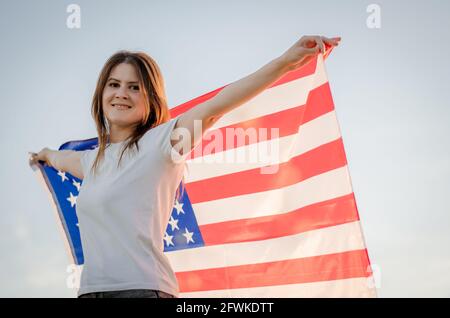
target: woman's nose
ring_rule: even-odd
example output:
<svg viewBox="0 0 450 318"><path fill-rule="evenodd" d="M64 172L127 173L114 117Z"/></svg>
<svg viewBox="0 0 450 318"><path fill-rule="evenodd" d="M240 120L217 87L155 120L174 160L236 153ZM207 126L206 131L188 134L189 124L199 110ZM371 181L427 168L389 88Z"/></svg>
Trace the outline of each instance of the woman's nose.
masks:
<svg viewBox="0 0 450 318"><path fill-rule="evenodd" d="M119 87L116 91L115 96L119 98L123 98L127 99L128 98L128 94L126 88L127 87Z"/></svg>

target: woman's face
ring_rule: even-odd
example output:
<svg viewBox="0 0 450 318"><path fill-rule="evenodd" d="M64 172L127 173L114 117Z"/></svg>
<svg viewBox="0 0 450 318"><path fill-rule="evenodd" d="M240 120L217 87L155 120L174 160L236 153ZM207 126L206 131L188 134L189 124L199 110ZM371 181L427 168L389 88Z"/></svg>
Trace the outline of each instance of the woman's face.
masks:
<svg viewBox="0 0 450 318"><path fill-rule="evenodd" d="M139 123L143 118L145 111L145 107L144 96L139 87L137 74L133 65L125 63L121 63L112 68L112 69L105 86L102 97L102 105L104 114L109 121L111 129L118 128L124 128Z"/></svg>

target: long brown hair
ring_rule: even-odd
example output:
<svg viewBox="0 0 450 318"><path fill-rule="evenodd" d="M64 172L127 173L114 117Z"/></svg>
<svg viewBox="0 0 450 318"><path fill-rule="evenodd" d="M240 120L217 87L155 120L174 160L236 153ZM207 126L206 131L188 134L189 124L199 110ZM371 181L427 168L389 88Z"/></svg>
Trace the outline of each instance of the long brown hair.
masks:
<svg viewBox="0 0 450 318"><path fill-rule="evenodd" d="M95 176L100 163L104 158L105 150L109 141L109 125L103 111L102 102L103 92L112 69L117 65L121 63L127 63L134 66L138 76L139 88L144 93L145 105L145 112L141 122L135 125L135 129L126 144L120 155L118 165L119 167L123 154L127 149L132 150L133 146L139 151L138 141L146 132L152 128L170 120L170 114L166 97L163 77L159 67L153 58L143 52L134 52L126 50L120 50L114 54L107 60L100 73L97 83L92 102L91 114L95 122L98 135L98 152L95 160L91 168L91 172ZM181 194L177 190L177 198Z"/></svg>

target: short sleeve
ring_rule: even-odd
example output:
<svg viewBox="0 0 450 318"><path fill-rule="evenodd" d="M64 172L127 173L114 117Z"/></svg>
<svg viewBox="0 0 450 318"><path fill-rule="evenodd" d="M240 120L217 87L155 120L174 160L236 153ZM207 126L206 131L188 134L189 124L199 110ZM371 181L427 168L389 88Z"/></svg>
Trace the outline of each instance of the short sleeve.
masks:
<svg viewBox="0 0 450 318"><path fill-rule="evenodd" d="M171 143L171 139L178 140L182 132L181 130L178 131L174 129L178 120L180 117L178 116L154 128L156 131L155 137L160 148L165 158L169 161L175 164L179 164L184 163L190 152L190 150L182 155L172 147Z"/></svg>
<svg viewBox="0 0 450 318"><path fill-rule="evenodd" d="M80 159L81 167L83 174L84 178L90 173L91 163L90 156L92 152L92 150L83 150L85 151L81 151L81 155Z"/></svg>

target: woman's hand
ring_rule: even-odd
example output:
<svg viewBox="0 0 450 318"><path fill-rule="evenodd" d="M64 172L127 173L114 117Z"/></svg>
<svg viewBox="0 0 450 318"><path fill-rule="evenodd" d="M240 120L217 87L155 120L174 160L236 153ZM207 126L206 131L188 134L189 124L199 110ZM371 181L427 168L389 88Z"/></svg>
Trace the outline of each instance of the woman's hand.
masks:
<svg viewBox="0 0 450 318"><path fill-rule="evenodd" d="M47 148L43 148L40 152L36 153L33 152L29 152L30 155L29 160L29 165L37 164L39 162L37 161L42 161L47 162L48 159L47 158L48 151L51 149Z"/></svg>
<svg viewBox="0 0 450 318"><path fill-rule="evenodd" d="M280 59L285 65L288 71L294 70L306 64L320 53L325 53L326 46L337 46L342 38L338 37L332 38L328 38L321 36L304 36L298 41L281 56Z"/></svg>

